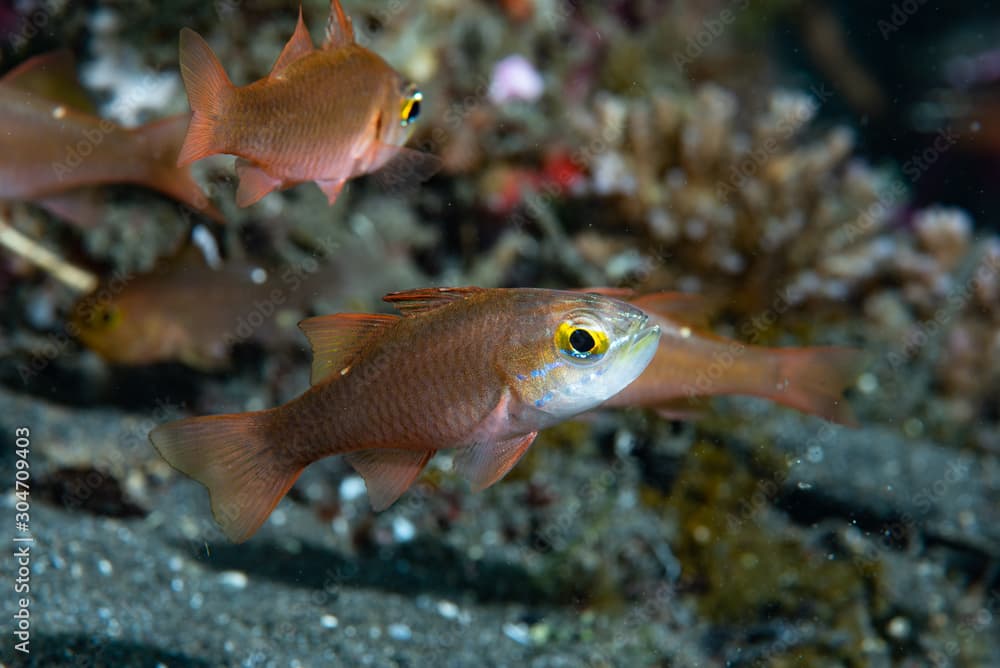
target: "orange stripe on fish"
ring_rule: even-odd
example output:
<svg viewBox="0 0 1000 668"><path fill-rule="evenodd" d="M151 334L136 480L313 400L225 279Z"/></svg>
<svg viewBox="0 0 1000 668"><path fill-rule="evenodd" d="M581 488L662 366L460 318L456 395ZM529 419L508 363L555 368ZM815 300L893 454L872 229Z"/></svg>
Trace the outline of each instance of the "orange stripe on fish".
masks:
<svg viewBox="0 0 1000 668"><path fill-rule="evenodd" d="M186 141L178 157L178 165L185 165L214 154L237 155L238 190L237 205L249 206L275 190L282 190L307 181L315 181L332 205L348 179L383 169L396 170L396 181L423 181L439 168L436 157L403 147L419 114L422 95L379 56L355 42L351 23L337 0L333 0L323 48L314 48L300 11L295 31L268 76L241 88L234 85L207 43L190 28L180 31L180 68L193 113Z"/></svg>
<svg viewBox="0 0 1000 668"><path fill-rule="evenodd" d="M251 537L307 464L327 456L342 454L365 480L373 508L381 511L403 494L438 449L456 450L455 467L477 489L488 487L504 476L528 449L538 431L594 407L626 386L646 367L655 352L659 331L638 308L604 296L538 289L431 288L386 296L404 315L340 314L309 319L300 324L314 351L312 388L296 399L277 408L243 414L190 418L160 426L149 434L152 442L168 463L209 488L213 513L227 535L237 543Z"/></svg>

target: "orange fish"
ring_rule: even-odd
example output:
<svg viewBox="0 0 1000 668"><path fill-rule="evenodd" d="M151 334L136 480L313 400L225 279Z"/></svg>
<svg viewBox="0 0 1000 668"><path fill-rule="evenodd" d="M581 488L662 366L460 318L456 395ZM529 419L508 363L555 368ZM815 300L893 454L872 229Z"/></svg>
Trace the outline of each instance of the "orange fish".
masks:
<svg viewBox="0 0 1000 668"><path fill-rule="evenodd" d="M404 166L403 178L425 179L438 168L434 156L403 148L421 108L422 94L406 81L379 56L355 42L352 25L337 0L333 0L323 48L315 50L300 11L295 32L280 54L268 76L244 87L234 87L206 41L190 29L182 30L180 38L180 67L194 115L177 165L186 165L213 154L238 155L236 167L239 178L237 205L250 206L269 193L313 180L333 203L349 178L379 170L393 160Z"/></svg>
<svg viewBox="0 0 1000 668"><path fill-rule="evenodd" d="M244 541L256 531L307 465L326 456L342 454L365 480L373 508L380 511L393 503L411 484L437 449L458 449L454 466L479 490L501 480L530 446L538 431L598 405L635 379L654 355L660 332L637 307L600 295L532 289L429 288L386 296L404 315L339 314L308 319L300 323L313 348L312 388L295 400L277 408L240 414L190 418L162 425L150 433L152 443L168 463L208 487L214 515L231 541Z"/></svg>
<svg viewBox="0 0 1000 668"><path fill-rule="evenodd" d="M63 218L84 226L91 226L100 220L101 212L93 206L91 186L121 183L133 183L159 191L217 220L223 219L192 178L188 169L176 167L175 161L188 121L187 115L175 116L132 129L124 128L111 121L94 116L86 95L75 79L75 66L70 52L60 51L30 59L0 79L0 181L0 200L25 200L34 202Z"/></svg>
<svg viewBox="0 0 1000 668"><path fill-rule="evenodd" d="M856 350L836 347L772 348L751 345L715 335L703 327L706 320L704 304L694 295L664 292L651 294L628 300L649 315L650 321L659 325L662 333L658 350L652 362L638 379L605 403L606 407L640 406L659 409L667 417L690 417L676 402L693 398L726 395L745 395L761 397L806 413L814 414L833 422L853 426L857 424L842 392L856 379L861 362L861 353Z"/></svg>
<svg viewBox="0 0 1000 668"><path fill-rule="evenodd" d="M196 248L188 247L147 274L128 276L114 275L74 306L67 329L102 358L115 364L142 365L175 360L201 370L217 370L228 365L232 344L250 341L272 348L286 344L299 346L295 323L319 301L331 308L373 304L389 288L419 280L420 272L403 252L347 239L337 241L337 254L321 264L310 261L262 268L233 258L217 269L210 267ZM376 262L386 264L377 273L369 271Z"/></svg>

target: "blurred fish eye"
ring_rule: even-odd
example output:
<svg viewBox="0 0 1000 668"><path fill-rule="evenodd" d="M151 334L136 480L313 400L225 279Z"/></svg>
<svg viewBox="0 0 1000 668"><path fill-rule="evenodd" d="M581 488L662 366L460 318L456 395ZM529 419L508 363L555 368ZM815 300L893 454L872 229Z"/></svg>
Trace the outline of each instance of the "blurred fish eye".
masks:
<svg viewBox="0 0 1000 668"><path fill-rule="evenodd" d="M560 352L570 357L580 360L597 360L608 350L610 343L607 335L600 329L568 321L560 324L557 329L554 337L555 343Z"/></svg>
<svg viewBox="0 0 1000 668"><path fill-rule="evenodd" d="M93 327L109 328L118 324L121 319L121 312L116 306L105 306L103 307L97 307L90 311L89 317L87 319L89 325Z"/></svg>
<svg viewBox="0 0 1000 668"><path fill-rule="evenodd" d="M405 127L419 118L422 94L419 90L415 90L404 100L400 115L400 122L402 127Z"/></svg>

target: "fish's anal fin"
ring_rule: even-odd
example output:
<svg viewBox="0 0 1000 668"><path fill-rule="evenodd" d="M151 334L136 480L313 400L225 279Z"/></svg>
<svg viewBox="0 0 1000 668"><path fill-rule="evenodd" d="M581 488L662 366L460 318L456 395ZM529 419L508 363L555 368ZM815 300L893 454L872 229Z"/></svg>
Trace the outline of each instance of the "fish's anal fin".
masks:
<svg viewBox="0 0 1000 668"><path fill-rule="evenodd" d="M677 323L685 324L702 329L708 329L710 325L710 318L713 310L710 303L698 295L687 293L663 291L643 295L627 300L634 305L650 314L655 314L671 320Z"/></svg>
<svg viewBox="0 0 1000 668"><path fill-rule="evenodd" d="M479 491L492 485L505 476L524 454L537 436L537 431L501 441L481 441L459 451L454 461L454 468L463 477L467 479L474 491Z"/></svg>
<svg viewBox="0 0 1000 668"><path fill-rule="evenodd" d="M348 45L355 41L352 23L350 18L344 11L339 0L331 0L330 12L326 28L326 38L323 47L326 50L334 49Z"/></svg>
<svg viewBox="0 0 1000 668"><path fill-rule="evenodd" d="M342 313L305 319L299 323L299 327L309 340L313 355L310 384L314 385L333 374L338 374L349 368L357 354L371 339L375 335L398 320L400 316L377 314L356 314Z"/></svg>
<svg viewBox="0 0 1000 668"><path fill-rule="evenodd" d="M376 511L384 510L394 503L414 482L435 452L434 450L418 451L395 449L373 449L348 453L345 457L349 464L364 478L372 508Z"/></svg>
<svg viewBox="0 0 1000 668"><path fill-rule="evenodd" d="M0 80L1 84L22 90L73 110L92 114L97 111L87 92L80 84L76 75L76 65L72 52L67 49L62 49L41 55L29 59L5 74Z"/></svg>
<svg viewBox="0 0 1000 668"><path fill-rule="evenodd" d="M328 204L332 206L335 202L343 188L345 183L345 179L340 179L338 180L317 180L316 184L326 196L328 201Z"/></svg>
<svg viewBox="0 0 1000 668"><path fill-rule="evenodd" d="M414 315L430 311L454 302L463 300L487 290L483 288L471 287L451 287L423 288L389 293L383 297L383 301L391 304L406 316Z"/></svg>
<svg viewBox="0 0 1000 668"><path fill-rule="evenodd" d="M236 197L238 207L249 207L273 191L280 189L283 185L282 181L269 174L260 167L243 159L236 159L236 169L239 181Z"/></svg>
<svg viewBox="0 0 1000 668"><path fill-rule="evenodd" d="M314 51L314 46L310 35L304 23L301 5L300 4L298 20L294 33L284 47L268 76L274 78L280 76L283 70L296 61Z"/></svg>

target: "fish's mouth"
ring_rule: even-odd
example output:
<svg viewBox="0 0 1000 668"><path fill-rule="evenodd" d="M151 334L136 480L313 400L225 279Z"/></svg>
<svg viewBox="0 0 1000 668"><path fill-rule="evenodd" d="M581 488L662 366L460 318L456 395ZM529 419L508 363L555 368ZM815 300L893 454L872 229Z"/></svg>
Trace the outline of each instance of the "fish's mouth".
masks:
<svg viewBox="0 0 1000 668"><path fill-rule="evenodd" d="M644 321L640 326L639 330L631 336L631 345L637 351L643 350L649 345L658 343L661 332L661 327L657 324L646 326Z"/></svg>

